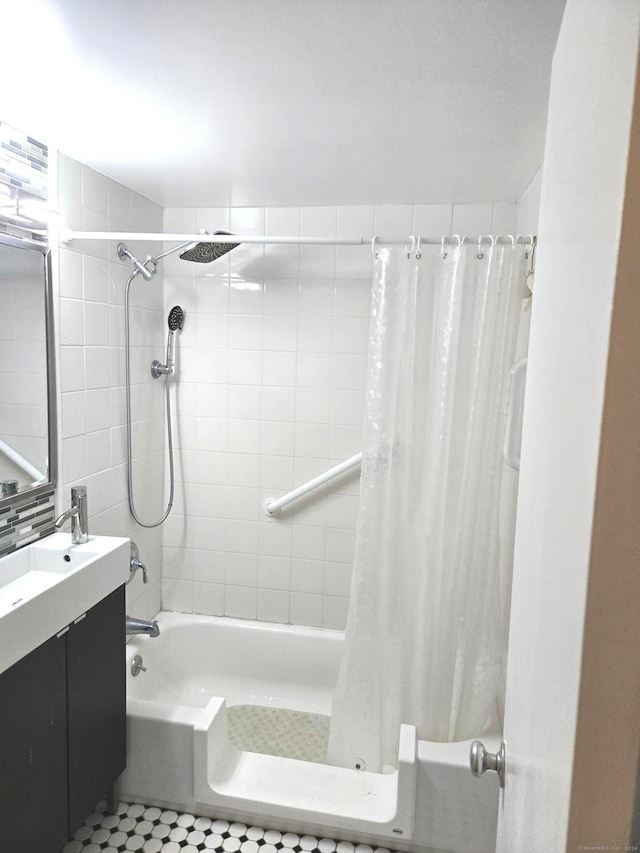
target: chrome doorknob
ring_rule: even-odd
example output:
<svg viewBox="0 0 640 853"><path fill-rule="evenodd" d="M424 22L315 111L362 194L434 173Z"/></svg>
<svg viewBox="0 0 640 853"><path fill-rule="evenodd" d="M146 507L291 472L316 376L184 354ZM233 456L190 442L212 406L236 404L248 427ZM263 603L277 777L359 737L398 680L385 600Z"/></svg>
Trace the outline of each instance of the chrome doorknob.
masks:
<svg viewBox="0 0 640 853"><path fill-rule="evenodd" d="M479 777L487 770L492 770L498 773L499 779L500 787L504 789L505 783L506 761L506 752L504 740L501 743L498 753L488 753L481 741L475 740L471 743L470 754L470 768L473 775Z"/></svg>

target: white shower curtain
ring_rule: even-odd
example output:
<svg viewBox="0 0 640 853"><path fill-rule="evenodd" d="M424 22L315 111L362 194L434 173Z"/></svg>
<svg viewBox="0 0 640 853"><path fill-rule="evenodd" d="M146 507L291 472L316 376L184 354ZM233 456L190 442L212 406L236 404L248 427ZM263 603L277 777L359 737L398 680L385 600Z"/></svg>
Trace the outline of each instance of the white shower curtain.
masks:
<svg viewBox="0 0 640 853"><path fill-rule="evenodd" d="M364 429L360 508L345 651L333 702L329 750L331 763L375 771L397 764L399 723L416 724L419 738L440 741L460 740L481 734L500 693L504 633L501 576L513 557L500 551L500 490L503 468L502 454L509 372L513 364L524 289L525 249L520 245L468 246L457 247L421 249L422 258L408 258L405 247L379 247L375 267Z"/></svg>

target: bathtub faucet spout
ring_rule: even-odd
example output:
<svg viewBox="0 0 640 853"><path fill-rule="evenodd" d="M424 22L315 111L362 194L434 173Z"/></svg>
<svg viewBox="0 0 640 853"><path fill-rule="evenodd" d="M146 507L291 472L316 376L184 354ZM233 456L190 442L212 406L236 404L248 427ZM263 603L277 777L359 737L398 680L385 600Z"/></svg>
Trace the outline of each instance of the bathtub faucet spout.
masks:
<svg viewBox="0 0 640 853"><path fill-rule="evenodd" d="M159 637L160 630L157 621L150 621L126 616L126 634L129 635L146 634L151 637Z"/></svg>

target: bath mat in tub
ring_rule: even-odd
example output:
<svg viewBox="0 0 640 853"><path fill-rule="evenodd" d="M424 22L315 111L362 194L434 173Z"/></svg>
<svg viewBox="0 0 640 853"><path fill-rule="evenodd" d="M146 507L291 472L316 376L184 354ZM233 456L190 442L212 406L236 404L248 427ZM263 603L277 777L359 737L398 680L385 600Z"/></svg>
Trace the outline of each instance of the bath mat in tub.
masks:
<svg viewBox="0 0 640 853"><path fill-rule="evenodd" d="M316 763L326 763L330 716L286 709L249 705L227 706L227 721L229 737L236 748L246 751L301 760Z"/></svg>

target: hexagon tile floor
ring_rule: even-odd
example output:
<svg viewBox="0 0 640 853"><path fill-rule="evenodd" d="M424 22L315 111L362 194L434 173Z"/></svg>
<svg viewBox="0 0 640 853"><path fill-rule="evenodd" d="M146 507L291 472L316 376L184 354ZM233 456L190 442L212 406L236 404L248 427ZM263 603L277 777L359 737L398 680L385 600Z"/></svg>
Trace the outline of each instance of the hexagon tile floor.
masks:
<svg viewBox="0 0 640 853"><path fill-rule="evenodd" d="M97 811L91 814L63 849L61 853L128 853L133 850L142 853L199 853L203 851L218 851L222 853L314 853L393 853L386 848L297 834L264 829L237 822L193 816L159 808L121 802L115 815L107 815Z"/></svg>

